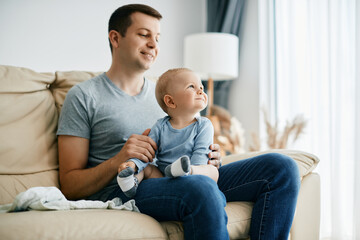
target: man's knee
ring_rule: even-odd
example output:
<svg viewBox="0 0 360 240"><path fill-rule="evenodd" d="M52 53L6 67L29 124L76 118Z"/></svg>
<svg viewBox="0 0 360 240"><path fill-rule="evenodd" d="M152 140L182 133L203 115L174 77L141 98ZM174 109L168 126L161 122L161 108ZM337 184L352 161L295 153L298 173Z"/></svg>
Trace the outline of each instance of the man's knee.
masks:
<svg viewBox="0 0 360 240"><path fill-rule="evenodd" d="M276 177L287 183L285 184L291 189L293 189L298 190L300 186L300 179L299 170L296 162L290 157L289 156L278 153L268 153L267 156L268 162L267 160L268 167L272 168L274 172Z"/></svg>
<svg viewBox="0 0 360 240"><path fill-rule="evenodd" d="M277 169L280 170L285 170L285 171L290 173L295 174L298 172L298 168L296 162L290 157L286 155L278 153L268 153L263 155L262 156L261 160L262 159L264 164L271 168Z"/></svg>

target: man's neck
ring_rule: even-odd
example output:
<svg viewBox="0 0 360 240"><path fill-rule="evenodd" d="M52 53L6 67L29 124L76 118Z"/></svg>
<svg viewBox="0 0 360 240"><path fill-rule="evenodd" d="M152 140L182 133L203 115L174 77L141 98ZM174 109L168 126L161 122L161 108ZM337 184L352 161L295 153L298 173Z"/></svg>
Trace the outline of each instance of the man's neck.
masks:
<svg viewBox="0 0 360 240"><path fill-rule="evenodd" d="M117 66L112 65L110 69L106 72L106 74L111 81L119 88L126 93L131 96L134 96L140 93L143 87L144 83L144 72L138 71L134 71L130 69L126 69L126 67L119 67L121 66L115 67Z"/></svg>

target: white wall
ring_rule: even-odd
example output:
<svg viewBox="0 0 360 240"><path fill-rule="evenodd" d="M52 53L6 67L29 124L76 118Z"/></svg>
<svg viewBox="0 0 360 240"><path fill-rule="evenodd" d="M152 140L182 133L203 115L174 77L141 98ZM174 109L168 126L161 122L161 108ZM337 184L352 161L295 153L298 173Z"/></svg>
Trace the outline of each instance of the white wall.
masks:
<svg viewBox="0 0 360 240"><path fill-rule="evenodd" d="M132 1L107 0L105 1L97 0L0 0L0 64L27 67L37 71L75 70L106 71L110 65L111 59L107 36L107 26L110 15L115 9L122 5L136 2ZM158 75L169 68L182 66L183 60L183 38L188 34L205 31L205 0L140 0L135 3L142 3L150 5L159 11L163 16L161 23L160 55L157 61L149 72L148 75Z"/></svg>

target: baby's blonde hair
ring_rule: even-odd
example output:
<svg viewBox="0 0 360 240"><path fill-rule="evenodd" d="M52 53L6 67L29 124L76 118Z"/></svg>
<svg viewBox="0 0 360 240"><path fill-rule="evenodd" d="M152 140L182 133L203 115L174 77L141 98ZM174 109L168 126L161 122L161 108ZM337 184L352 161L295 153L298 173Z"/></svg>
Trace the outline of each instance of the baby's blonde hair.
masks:
<svg viewBox="0 0 360 240"><path fill-rule="evenodd" d="M167 113L168 113L167 108L167 106L164 101L164 96L167 94L169 94L169 87L171 80L173 80L177 74L188 71L192 72L190 69L186 68L174 68L176 69L171 69L162 74L159 78L157 82L155 92L157 101L161 108Z"/></svg>

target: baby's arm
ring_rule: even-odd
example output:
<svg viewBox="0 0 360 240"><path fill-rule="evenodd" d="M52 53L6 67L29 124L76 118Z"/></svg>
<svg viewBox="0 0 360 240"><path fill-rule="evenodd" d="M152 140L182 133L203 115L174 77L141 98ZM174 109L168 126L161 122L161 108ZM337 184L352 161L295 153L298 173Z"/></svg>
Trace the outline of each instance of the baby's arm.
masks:
<svg viewBox="0 0 360 240"><path fill-rule="evenodd" d="M201 120L199 131L195 139L194 149L193 154L191 158L191 175L203 175L207 176L211 178L217 182L219 175L218 170L215 166L207 164L209 159L208 160L209 147L213 142L214 132L213 125L209 119L203 117Z"/></svg>

